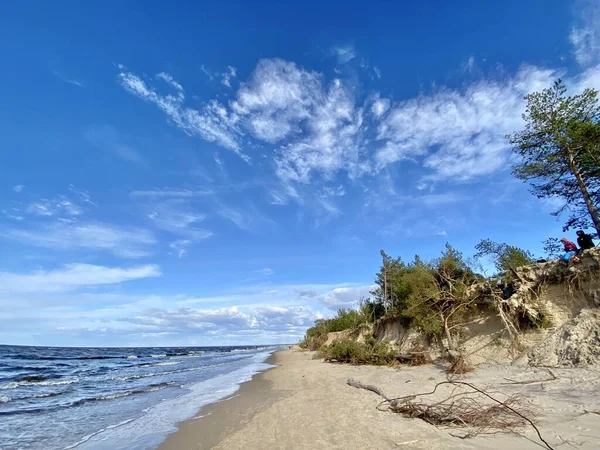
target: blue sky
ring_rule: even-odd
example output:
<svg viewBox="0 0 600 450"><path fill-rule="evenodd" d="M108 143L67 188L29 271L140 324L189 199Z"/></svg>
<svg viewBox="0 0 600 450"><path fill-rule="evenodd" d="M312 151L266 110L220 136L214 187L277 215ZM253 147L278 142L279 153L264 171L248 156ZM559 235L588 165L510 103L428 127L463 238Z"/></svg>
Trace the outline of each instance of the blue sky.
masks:
<svg viewBox="0 0 600 450"><path fill-rule="evenodd" d="M541 240L561 234L560 222L550 215L558 203L537 200L510 173L511 153L504 136L522 127L523 94L542 89L561 76L574 93L586 87L600 88L600 6L599 1L508 0L499 8L484 2L302 2L176 2L23 2L3 5L0 17L0 52L5 68L0 75L0 343L48 345L207 345L296 342L312 322L367 296L379 263L379 249L409 260L417 253L428 259L436 256L447 241L470 256L480 238L500 240L541 253Z"/></svg>

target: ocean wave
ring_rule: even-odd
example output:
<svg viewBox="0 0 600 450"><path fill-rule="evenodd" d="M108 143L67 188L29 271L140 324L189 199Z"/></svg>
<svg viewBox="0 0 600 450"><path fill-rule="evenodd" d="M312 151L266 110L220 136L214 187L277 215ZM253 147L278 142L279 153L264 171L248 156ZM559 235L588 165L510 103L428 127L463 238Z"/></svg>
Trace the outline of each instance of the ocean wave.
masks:
<svg viewBox="0 0 600 450"><path fill-rule="evenodd" d="M136 359L139 357L135 355L130 355L126 357L128 358L126 359Z"/></svg>
<svg viewBox="0 0 600 450"><path fill-rule="evenodd" d="M79 441L75 443L64 448L63 450L68 450L73 449L84 443L88 441L95 436L104 432L111 429L117 428L121 426L125 425L135 420L136 419L129 419L124 421L117 424L108 426L86 436Z"/></svg>
<svg viewBox="0 0 600 450"><path fill-rule="evenodd" d="M53 379L60 378L63 376L56 374L51 374L49 375L26 375L13 378L12 381L21 382L33 383L37 383Z"/></svg>
<svg viewBox="0 0 600 450"><path fill-rule="evenodd" d="M46 398L62 395L65 392L54 392L42 393L30 395L12 397L4 396L0 396L0 403L4 403L21 401L28 400Z"/></svg>
<svg viewBox="0 0 600 450"><path fill-rule="evenodd" d="M51 386L66 385L78 382L79 378L64 379L60 380L29 381L30 377L25 377L20 381L13 381L6 383L0 385L0 390L6 390L15 389L19 387L24 385L43 386Z"/></svg>
<svg viewBox="0 0 600 450"><path fill-rule="evenodd" d="M67 357L44 356L30 355L16 355L11 357L15 359L28 360L51 361L61 360L66 361L89 360L94 360L117 359L126 359L128 356L109 356L105 355L91 356Z"/></svg>
<svg viewBox="0 0 600 450"><path fill-rule="evenodd" d="M151 354L150 357L155 358L162 358L167 356L167 354Z"/></svg>
<svg viewBox="0 0 600 450"><path fill-rule="evenodd" d="M220 366L227 364L228 363L217 363L208 365L176 370L170 370L159 372L154 372L143 374L138 374L111 378L111 380L120 381L126 381L153 377L158 376L168 375L203 370ZM156 367L162 363L151 365Z"/></svg>
<svg viewBox="0 0 600 450"><path fill-rule="evenodd" d="M44 407L23 408L6 411L0 411L0 416L31 414L60 410L83 405L92 402L97 402L108 401L130 396L158 391L167 388L175 383L170 382L164 382L150 385L144 389L140 389L99 396L83 398L72 402Z"/></svg>

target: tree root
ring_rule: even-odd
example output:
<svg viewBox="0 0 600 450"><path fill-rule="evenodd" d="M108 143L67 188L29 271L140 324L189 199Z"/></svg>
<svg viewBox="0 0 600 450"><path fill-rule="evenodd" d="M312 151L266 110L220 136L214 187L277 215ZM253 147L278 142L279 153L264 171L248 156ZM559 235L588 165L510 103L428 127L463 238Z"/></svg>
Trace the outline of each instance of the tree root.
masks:
<svg viewBox="0 0 600 450"><path fill-rule="evenodd" d="M444 381L436 384L432 391L395 398L389 398L376 386L363 384L358 381L350 379L346 383L353 387L373 392L384 399L378 406L378 410L395 412L409 418L418 418L432 425L442 426L466 427L472 429L466 434L459 437L465 438L483 434L493 434L499 432L513 432L514 428L524 426L528 424L534 428L540 441L550 450L554 450L549 443L545 441L536 425L527 416L534 416L534 413L527 404L525 397L518 395L509 396L506 400L500 401L484 391L469 383L460 381ZM449 385L454 387L449 397L442 400L428 403L423 401L417 401L417 398L434 394L441 385ZM457 392L460 387L466 387L470 390Z"/></svg>

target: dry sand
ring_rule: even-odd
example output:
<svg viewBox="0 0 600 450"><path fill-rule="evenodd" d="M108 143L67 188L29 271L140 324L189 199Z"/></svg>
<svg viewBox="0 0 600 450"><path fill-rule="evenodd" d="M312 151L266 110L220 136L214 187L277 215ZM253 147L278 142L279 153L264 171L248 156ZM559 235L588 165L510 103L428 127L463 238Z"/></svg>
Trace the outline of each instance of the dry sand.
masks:
<svg viewBox="0 0 600 450"><path fill-rule="evenodd" d="M399 396L431 390L436 383L447 379L442 367L435 365L400 368L336 365L312 359L313 353L288 350L274 354L270 362L279 366L259 375L243 385L237 395L230 399L203 409L197 418L180 424L179 431L169 437L160 448L164 450L215 449L241 450L266 449L428 449L544 449L532 428L513 430L519 434L500 434L463 439L451 436L457 429L435 427L417 419L408 419L392 413L379 411L375 408L381 399L373 393L347 386L346 380L351 378L380 387L388 396ZM506 394L521 393L527 395L540 412L537 423L543 436L553 448L600 449L600 372L579 369L552 369L558 380L540 383L512 384L506 380L521 381L548 379L547 370L509 366L485 366L461 378L487 390Z"/></svg>

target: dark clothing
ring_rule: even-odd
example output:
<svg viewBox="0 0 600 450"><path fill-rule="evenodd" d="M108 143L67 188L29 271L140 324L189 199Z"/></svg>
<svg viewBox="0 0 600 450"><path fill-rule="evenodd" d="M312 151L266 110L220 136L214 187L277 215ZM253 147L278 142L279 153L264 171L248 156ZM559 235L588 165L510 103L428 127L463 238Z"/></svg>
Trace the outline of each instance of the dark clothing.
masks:
<svg viewBox="0 0 600 450"><path fill-rule="evenodd" d="M578 244L582 250L590 249L595 247L592 236L587 234L583 234L579 236L578 235L577 242Z"/></svg>
<svg viewBox="0 0 600 450"><path fill-rule="evenodd" d="M566 240L561 242L563 242L565 252L576 251L579 249L577 247L573 242Z"/></svg>

